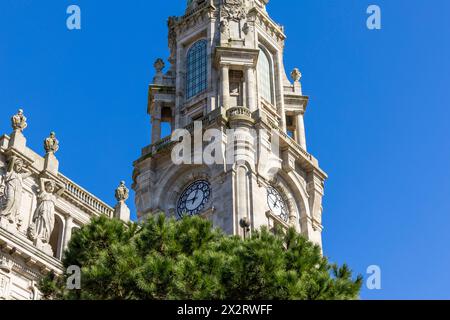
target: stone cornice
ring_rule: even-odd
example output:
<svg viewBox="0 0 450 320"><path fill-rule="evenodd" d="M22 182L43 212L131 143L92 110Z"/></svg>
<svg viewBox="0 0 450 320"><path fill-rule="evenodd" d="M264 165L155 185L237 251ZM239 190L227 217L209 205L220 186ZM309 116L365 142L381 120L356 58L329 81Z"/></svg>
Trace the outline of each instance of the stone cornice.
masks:
<svg viewBox="0 0 450 320"><path fill-rule="evenodd" d="M228 65L236 67L236 66L249 67L256 67L259 55L259 50L255 49L240 48L226 47L215 47L215 58L217 66L224 65Z"/></svg>
<svg viewBox="0 0 450 320"><path fill-rule="evenodd" d="M295 111L300 113L303 114L306 112L308 103L309 101L309 97L291 93L284 93L285 110L288 111Z"/></svg>
<svg viewBox="0 0 450 320"><path fill-rule="evenodd" d="M296 159L302 166L306 172L314 172L320 179L325 180L328 178L327 174L320 168L317 159L307 152L290 137L285 133L274 123L268 119L263 119L255 114L251 115L252 122L257 126L262 125L278 132L280 137L280 145L281 151L287 148L289 148ZM158 141L158 142L143 149L142 156L134 162L135 167L141 162L161 152L170 152L174 144L170 136ZM218 125L224 126L229 120L229 115L218 111L223 109L217 109L202 119L204 129L215 123ZM189 131L193 131L193 123L184 128ZM248 119L248 115L243 115L244 119ZM235 110L241 110L239 107Z"/></svg>
<svg viewBox="0 0 450 320"><path fill-rule="evenodd" d="M8 156L12 156L13 155L22 159L29 166L28 170L35 174L35 176L40 176L44 175L53 179L61 185L65 186L66 191L62 194L61 198L66 200L85 211L92 216L103 214L105 214L112 217L113 208L89 192L72 181L61 173L54 174L48 171L45 171L44 164L44 158L39 155L27 147L22 152L14 148L3 148L2 146L1 152ZM6 141L9 141L9 137L3 134L2 138L3 144L7 145Z"/></svg>
<svg viewBox="0 0 450 320"><path fill-rule="evenodd" d="M151 115L153 111L155 100L155 96L158 94L174 95L173 96L175 100L176 91L176 87L174 86L151 84L150 86L149 84L148 97L147 114Z"/></svg>
<svg viewBox="0 0 450 320"><path fill-rule="evenodd" d="M260 118L260 121L268 121L271 128L279 133L280 139L280 145L281 151L285 150L289 148L292 153L296 159L302 166L306 172L314 172L323 180L329 179L327 175L319 166L318 160L311 155L311 154L306 151L295 141L284 132L282 131L280 127L273 123L268 119L265 120Z"/></svg>
<svg viewBox="0 0 450 320"><path fill-rule="evenodd" d="M215 11L216 13L217 9L210 1L204 1L206 2L194 9L186 12L185 16L178 17L173 20L172 27L178 33L183 30L187 28L191 28L195 26L201 18L203 22L205 18L212 18Z"/></svg>
<svg viewBox="0 0 450 320"><path fill-rule="evenodd" d="M132 164L135 166L149 158L153 157L157 154L171 151L172 147L176 144L171 139L171 135L160 140L155 143L143 148L141 157ZM215 125L224 126L228 120L225 111L220 108L211 112L201 119L203 126L203 130L207 130L209 126ZM194 122L182 128L190 132L193 132L194 128Z"/></svg>
<svg viewBox="0 0 450 320"><path fill-rule="evenodd" d="M31 269L38 269L40 273L46 273L53 271L59 274L63 272L63 265L60 261L46 254L42 251L38 249L23 235L17 234L13 234L2 228L0 228L0 244L1 252L5 253L3 256L7 255L15 257L17 256L21 257L30 269L22 267L16 262L12 264L12 269L19 269L16 271L21 272L25 271L29 274L35 277L39 275Z"/></svg>
<svg viewBox="0 0 450 320"><path fill-rule="evenodd" d="M253 18L255 24L261 27L279 43L281 43L287 38L284 32L283 27L274 22L268 15L267 13L256 7L254 7L249 11L248 16L249 19Z"/></svg>

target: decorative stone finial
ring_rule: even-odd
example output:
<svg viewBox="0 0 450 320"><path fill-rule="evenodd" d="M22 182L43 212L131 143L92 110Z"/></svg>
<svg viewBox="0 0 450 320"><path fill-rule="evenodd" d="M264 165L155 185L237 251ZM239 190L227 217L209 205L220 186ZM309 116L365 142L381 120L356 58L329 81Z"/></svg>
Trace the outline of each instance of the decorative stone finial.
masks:
<svg viewBox="0 0 450 320"><path fill-rule="evenodd" d="M129 189L126 187L125 182L126 181L121 181L119 186L116 190L115 193L115 197L118 202L125 202L129 197Z"/></svg>
<svg viewBox="0 0 450 320"><path fill-rule="evenodd" d="M118 202L117 203L114 209L114 213L113 214L114 218L120 219L121 220L125 222L129 222L130 220L130 210L126 204L125 201L128 199L129 195L129 191L128 189L125 185L125 181L121 181L119 186L116 190L115 193L115 197Z"/></svg>
<svg viewBox="0 0 450 320"><path fill-rule="evenodd" d="M295 82L299 82L302 76L302 75L298 68L296 68L291 72L291 76L294 81Z"/></svg>
<svg viewBox="0 0 450 320"><path fill-rule="evenodd" d="M59 142L56 138L56 136L55 132L51 132L49 137L45 139L44 144L44 148L47 154L52 153L54 154L55 153L59 150Z"/></svg>
<svg viewBox="0 0 450 320"><path fill-rule="evenodd" d="M11 118L11 122L13 130L22 132L23 130L27 128L27 119L24 115L24 113L22 109L19 109L17 113Z"/></svg>
<svg viewBox="0 0 450 320"><path fill-rule="evenodd" d="M159 58L155 61L154 66L154 67L157 73L161 73L164 68L165 68L165 64L163 60L164 59Z"/></svg>

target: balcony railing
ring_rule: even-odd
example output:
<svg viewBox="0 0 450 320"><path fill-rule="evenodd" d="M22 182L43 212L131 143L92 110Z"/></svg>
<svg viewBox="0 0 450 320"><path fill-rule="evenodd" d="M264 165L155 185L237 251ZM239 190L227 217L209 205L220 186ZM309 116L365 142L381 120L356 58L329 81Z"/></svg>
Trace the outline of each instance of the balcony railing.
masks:
<svg viewBox="0 0 450 320"><path fill-rule="evenodd" d="M230 108L227 112L227 116L231 118L233 117L237 117L244 116L249 118L253 118L252 117L251 111L248 108L244 107L232 107L234 108Z"/></svg>
<svg viewBox="0 0 450 320"><path fill-rule="evenodd" d="M60 174L59 178L64 182L67 193L78 201L98 214L103 214L108 216L112 218L114 209L85 190L66 177Z"/></svg>
<svg viewBox="0 0 450 320"><path fill-rule="evenodd" d="M272 128L272 129L277 131L286 143L300 154L304 156L307 160L312 161L313 159L312 155L305 150L292 138L280 128L277 124L270 120L269 119L269 124ZM171 139L171 135L160 140L154 144L148 146L143 149L143 155L154 154L171 145L175 143ZM227 110L226 115L228 118L239 117L245 117L252 118L252 113L248 108L244 107L234 107ZM197 121L202 122L203 128L207 127L215 121L221 114L221 109L217 109ZM194 123L190 123L190 124L184 127L184 129L192 133L194 129Z"/></svg>
<svg viewBox="0 0 450 320"><path fill-rule="evenodd" d="M312 161L313 158L311 154L310 154L306 151L291 137L280 128L279 131L280 135L285 139L290 146L303 155L304 155L307 159Z"/></svg>

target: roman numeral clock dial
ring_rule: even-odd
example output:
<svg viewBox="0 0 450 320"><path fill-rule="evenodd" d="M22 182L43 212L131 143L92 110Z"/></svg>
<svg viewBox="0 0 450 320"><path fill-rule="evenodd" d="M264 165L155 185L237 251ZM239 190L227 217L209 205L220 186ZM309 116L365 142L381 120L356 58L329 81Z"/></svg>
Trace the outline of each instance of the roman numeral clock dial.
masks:
<svg viewBox="0 0 450 320"><path fill-rule="evenodd" d="M194 216L199 214L204 210L210 199L211 195L211 187L208 181L204 180L200 180L193 183L184 190L180 197L178 201L177 208L177 214L180 219L186 216Z"/></svg>
<svg viewBox="0 0 450 320"><path fill-rule="evenodd" d="M287 222L289 218L289 216L286 204L280 193L275 189L271 187L267 189L267 200L270 211L275 215L280 217L283 220Z"/></svg>

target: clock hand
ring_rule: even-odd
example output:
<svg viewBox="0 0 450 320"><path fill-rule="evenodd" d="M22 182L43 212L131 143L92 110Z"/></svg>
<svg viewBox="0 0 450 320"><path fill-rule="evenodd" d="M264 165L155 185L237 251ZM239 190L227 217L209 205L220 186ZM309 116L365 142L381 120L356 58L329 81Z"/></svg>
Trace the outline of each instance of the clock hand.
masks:
<svg viewBox="0 0 450 320"><path fill-rule="evenodd" d="M198 197L197 198L198 192L198 190L197 190L192 201L192 204L194 204Z"/></svg>
<svg viewBox="0 0 450 320"><path fill-rule="evenodd" d="M273 207L274 206L276 205L276 201L274 199L270 199L270 203Z"/></svg>
<svg viewBox="0 0 450 320"><path fill-rule="evenodd" d="M192 198L193 193L190 193L188 198L187 201L191 201L193 197ZM195 195L194 196L195 198Z"/></svg>

